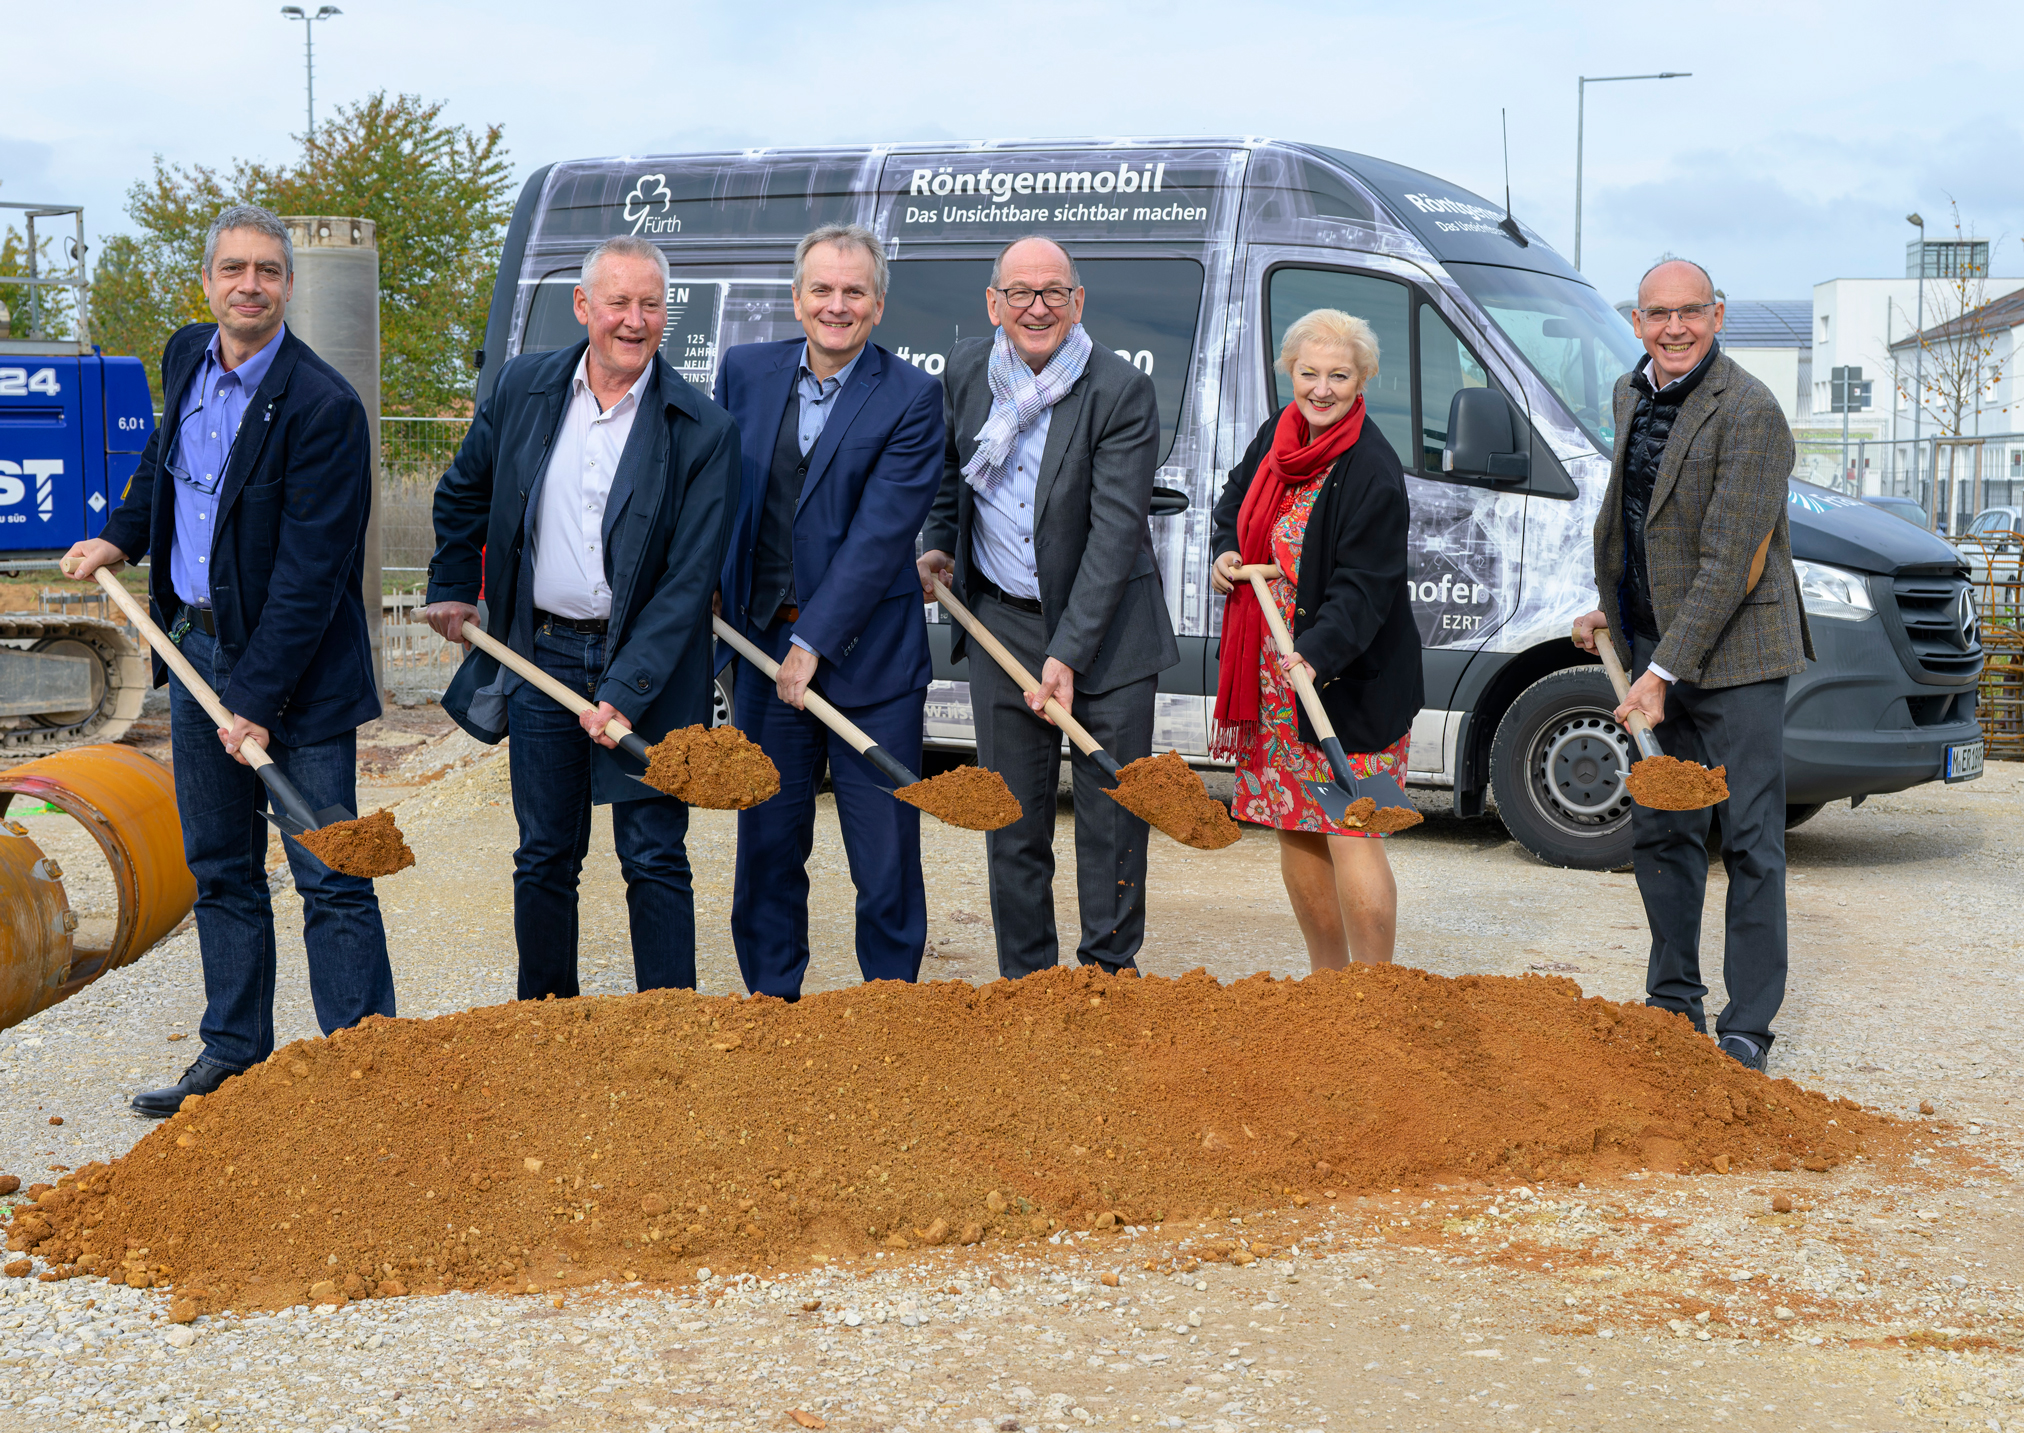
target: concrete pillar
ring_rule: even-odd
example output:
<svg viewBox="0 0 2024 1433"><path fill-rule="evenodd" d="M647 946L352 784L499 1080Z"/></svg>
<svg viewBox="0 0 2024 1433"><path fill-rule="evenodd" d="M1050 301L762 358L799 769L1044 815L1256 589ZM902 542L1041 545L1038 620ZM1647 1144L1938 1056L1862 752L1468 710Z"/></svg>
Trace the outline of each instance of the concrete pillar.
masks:
<svg viewBox="0 0 2024 1433"><path fill-rule="evenodd" d="M362 593L371 643L376 688L386 692L382 631L380 507L380 382L379 273L373 220L321 216L284 216L295 251L295 280L286 318L290 330L354 385L367 411L371 441L372 509L365 540Z"/></svg>

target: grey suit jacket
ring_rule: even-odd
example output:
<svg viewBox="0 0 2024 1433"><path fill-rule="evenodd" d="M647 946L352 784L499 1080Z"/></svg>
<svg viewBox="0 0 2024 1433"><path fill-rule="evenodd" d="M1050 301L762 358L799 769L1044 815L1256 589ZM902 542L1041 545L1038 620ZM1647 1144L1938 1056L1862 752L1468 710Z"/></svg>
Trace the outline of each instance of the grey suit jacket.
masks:
<svg viewBox="0 0 2024 1433"><path fill-rule="evenodd" d="M1154 388L1149 376L1097 345L1081 378L1054 407L1035 493L1034 547L1048 654L1075 671L1077 692L1101 693L1149 677L1178 662L1179 655L1151 547L1149 511L1160 433ZM974 337L955 344L944 373L947 440L942 484L923 534L926 548L953 554L957 595L969 594L976 495L962 474L992 404L986 375L992 340ZM968 644L959 629L952 654L964 657Z"/></svg>
<svg viewBox="0 0 2024 1433"><path fill-rule="evenodd" d="M1796 453L1789 425L1767 387L1722 353L1681 407L1661 458L1646 521L1646 551L1661 639L1651 660L1677 677L1706 688L1720 688L1799 674L1814 654L1792 566L1786 499ZM1593 533L1598 599L1621 655L1631 652L1624 624L1627 551L1622 512L1622 493L1630 428L1638 397L1628 373L1616 383L1613 400L1616 438L1612 474Z"/></svg>

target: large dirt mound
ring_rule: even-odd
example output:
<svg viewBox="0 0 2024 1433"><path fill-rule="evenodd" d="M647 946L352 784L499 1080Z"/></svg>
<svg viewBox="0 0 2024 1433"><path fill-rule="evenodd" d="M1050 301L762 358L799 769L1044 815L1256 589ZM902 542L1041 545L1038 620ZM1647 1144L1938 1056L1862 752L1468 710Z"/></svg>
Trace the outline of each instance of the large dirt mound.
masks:
<svg viewBox="0 0 2024 1433"><path fill-rule="evenodd" d="M1397 967L1359 967L1298 980L1133 979L1066 967L1018 982L867 985L787 1003L673 992L497 1006L424 1021L377 1019L326 1040L295 1043L149 1133L121 1160L76 1171L16 1219L8 1246L139 1286L172 1285L198 1309L253 1308L448 1287L542 1288L604 1277L690 1278L696 1265L751 1268L886 1245L1033 1238L1058 1225L1100 1226L1276 1201L1283 1192L1394 1185L1457 1177L1590 1179L1621 1168L1816 1167L1899 1144L1902 1126L1740 1067L1674 1015L1587 998L1562 978L1442 977Z"/></svg>

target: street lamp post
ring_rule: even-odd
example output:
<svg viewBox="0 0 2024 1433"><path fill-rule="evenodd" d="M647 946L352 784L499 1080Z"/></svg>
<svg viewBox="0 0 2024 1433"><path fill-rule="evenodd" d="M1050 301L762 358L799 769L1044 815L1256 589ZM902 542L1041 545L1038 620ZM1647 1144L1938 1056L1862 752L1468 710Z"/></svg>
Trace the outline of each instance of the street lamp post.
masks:
<svg viewBox="0 0 2024 1433"><path fill-rule="evenodd" d="M305 57L307 100L307 128L305 132L305 142L314 135L313 24L341 14L341 10L333 5L322 5L312 16L301 6L289 5L281 8L280 12L285 18L301 21L305 26Z"/></svg>
<svg viewBox="0 0 2024 1433"><path fill-rule="evenodd" d="M1578 270L1581 264L1583 154L1585 137L1585 86L1590 83L1616 82L1642 80L1659 80L1690 76L1693 72L1661 72L1652 74L1592 77L1582 76L1578 78L1578 94L1576 204L1573 255L1573 264Z"/></svg>
<svg viewBox="0 0 2024 1433"><path fill-rule="evenodd" d="M1922 460L1921 450L1923 395L1923 291L1927 259L1922 216L1915 212L1906 216L1906 221L1916 227L1920 234L1918 255L1917 294L1917 316L1915 322L1915 346L1914 439L1912 485L1915 494ZM1936 532L1940 524L1941 494L1936 485L1931 506L1931 517Z"/></svg>

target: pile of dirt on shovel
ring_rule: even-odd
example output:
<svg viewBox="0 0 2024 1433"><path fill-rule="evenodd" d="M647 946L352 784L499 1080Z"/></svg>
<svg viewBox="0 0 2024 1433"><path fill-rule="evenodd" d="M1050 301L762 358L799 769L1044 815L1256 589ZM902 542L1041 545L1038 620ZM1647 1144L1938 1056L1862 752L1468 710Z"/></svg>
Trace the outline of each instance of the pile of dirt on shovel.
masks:
<svg viewBox="0 0 2024 1433"><path fill-rule="evenodd" d="M179 1314L449 1289L544 1290L602 1279L691 1280L697 1267L762 1270L889 1247L1030 1240L1061 1226L1102 1229L1278 1203L1285 1196L1468 1178L1591 1182L1623 1169L1825 1169L1860 1154L1893 1159L1910 1147L1909 1127L1742 1068L1676 1015L1584 997L1564 978L1438 977L1406 968L1360 966L1294 980L1136 979L1065 967L1014 982L867 985L786 1002L702 997L680 991L497 1006L424 1021L371 1019L357 1029L292 1045L152 1130L122 1159L77 1170L16 1215L7 1247L139 1287L174 1286Z"/></svg>
<svg viewBox="0 0 2024 1433"><path fill-rule="evenodd" d="M1236 842L1242 833L1225 806L1208 796L1201 780L1178 754L1171 750L1157 756L1137 759L1120 768L1116 787L1108 793L1134 815L1183 844L1204 850L1222 849Z"/></svg>
<svg viewBox="0 0 2024 1433"><path fill-rule="evenodd" d="M295 839L332 870L355 877L374 878L387 876L415 865L416 859L388 810L380 809L369 816L304 832Z"/></svg>
<svg viewBox="0 0 2024 1433"><path fill-rule="evenodd" d="M1022 807L998 773L972 765L963 765L896 789L893 794L899 799L913 805L944 822L965 829L990 832L1008 826L1022 817Z"/></svg>
<svg viewBox="0 0 2024 1433"><path fill-rule="evenodd" d="M761 748L733 726L711 729L698 724L674 731L647 749L652 762L643 779L652 787L698 808L741 811L773 797L781 788L777 768Z"/></svg>
<svg viewBox="0 0 2024 1433"><path fill-rule="evenodd" d="M1634 762L1625 784L1633 799L1648 809L1681 811L1702 809L1727 799L1726 765L1710 770L1696 763L1684 762L1663 753Z"/></svg>

